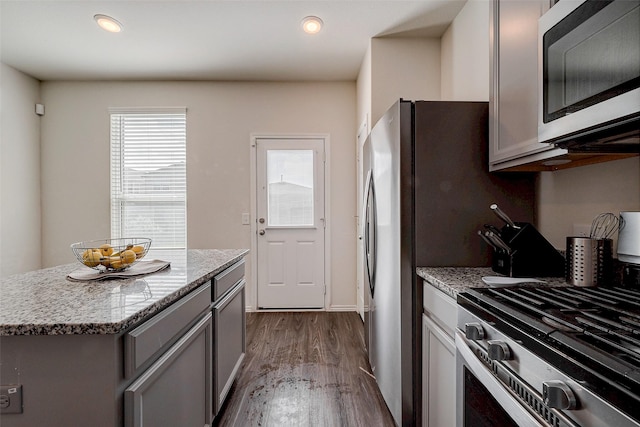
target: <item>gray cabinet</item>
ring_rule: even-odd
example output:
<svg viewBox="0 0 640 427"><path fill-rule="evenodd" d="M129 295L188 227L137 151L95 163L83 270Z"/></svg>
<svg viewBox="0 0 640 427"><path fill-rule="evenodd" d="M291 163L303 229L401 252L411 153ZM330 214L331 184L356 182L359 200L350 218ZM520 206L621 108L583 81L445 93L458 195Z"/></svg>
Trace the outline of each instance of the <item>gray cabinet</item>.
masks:
<svg viewBox="0 0 640 427"><path fill-rule="evenodd" d="M209 426L211 422L211 369L212 363L211 348L212 330L211 313L207 312L196 325L191 328L148 369L126 389L124 394L125 406L125 427L142 427Z"/></svg>
<svg viewBox="0 0 640 427"><path fill-rule="evenodd" d="M238 261L189 291L139 323L116 334L13 335L0 337L1 361L3 384L22 384L23 412L13 414L1 414L0 423L3 427L60 426L80 425L125 427L197 427L210 426L216 413L222 405L242 363L245 351L245 298L244 261Z"/></svg>
<svg viewBox="0 0 640 427"><path fill-rule="evenodd" d="M455 400L456 374L454 333L456 324L457 308L455 300L434 287L424 282L424 313L422 319L423 327L422 332L423 346L422 350L423 378L423 403L422 423L423 427L454 427L456 423L456 409Z"/></svg>
<svg viewBox="0 0 640 427"><path fill-rule="evenodd" d="M124 427L169 427L173 426L198 427L210 425L212 420L211 394L212 390L212 316L209 310L212 293L211 283L207 282L144 323L126 334L124 338L124 357L125 378L136 378L124 391Z"/></svg>
<svg viewBox="0 0 640 427"><path fill-rule="evenodd" d="M224 276L215 276L214 281L214 294L221 295L212 305L214 331L213 348L214 355L213 374L213 405L214 415L219 412L224 402L244 359L246 348L246 335L244 262L231 266ZM216 291L224 289L225 293Z"/></svg>
<svg viewBox="0 0 640 427"><path fill-rule="evenodd" d="M491 171L506 169L516 169L520 165L543 160L566 154L566 150L555 148L553 144L538 144L537 131L538 97L538 18L549 9L550 0L492 0L490 19L490 67L491 71L489 135L489 167Z"/></svg>
<svg viewBox="0 0 640 427"><path fill-rule="evenodd" d="M146 322L125 334L125 378L130 378L151 359L162 353L171 343L179 338L180 332L184 330L198 318L209 306L211 298L211 284L207 283L186 296Z"/></svg>

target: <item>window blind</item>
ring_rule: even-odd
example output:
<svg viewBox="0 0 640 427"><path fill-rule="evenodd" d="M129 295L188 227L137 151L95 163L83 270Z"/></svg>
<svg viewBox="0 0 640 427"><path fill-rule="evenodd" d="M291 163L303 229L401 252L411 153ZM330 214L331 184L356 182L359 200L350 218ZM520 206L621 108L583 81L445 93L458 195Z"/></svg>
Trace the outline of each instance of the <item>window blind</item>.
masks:
<svg viewBox="0 0 640 427"><path fill-rule="evenodd" d="M152 239L152 249L175 249L186 248L186 109L138 110L118 110L114 109L110 111L111 175L111 238L128 237L148 237Z"/></svg>

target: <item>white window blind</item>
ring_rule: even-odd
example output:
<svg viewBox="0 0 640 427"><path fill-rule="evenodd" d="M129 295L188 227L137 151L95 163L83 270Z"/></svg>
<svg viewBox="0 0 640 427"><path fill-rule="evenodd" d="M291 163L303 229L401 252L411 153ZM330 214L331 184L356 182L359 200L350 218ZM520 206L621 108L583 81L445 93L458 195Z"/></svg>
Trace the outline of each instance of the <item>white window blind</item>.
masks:
<svg viewBox="0 0 640 427"><path fill-rule="evenodd" d="M186 108L176 109L148 109L134 110L110 109L111 169L111 238L128 237L147 237L152 239L152 249L175 249L186 248Z"/></svg>

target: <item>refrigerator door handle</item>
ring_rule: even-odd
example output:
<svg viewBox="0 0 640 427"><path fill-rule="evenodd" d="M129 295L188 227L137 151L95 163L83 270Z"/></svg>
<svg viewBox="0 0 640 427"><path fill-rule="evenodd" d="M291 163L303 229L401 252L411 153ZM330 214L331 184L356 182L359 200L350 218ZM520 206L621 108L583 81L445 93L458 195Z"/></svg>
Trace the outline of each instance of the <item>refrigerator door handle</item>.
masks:
<svg viewBox="0 0 640 427"><path fill-rule="evenodd" d="M373 298L375 287L375 266L376 244L376 207L375 194L372 171L368 172L365 201L364 224L364 239L365 261L371 294Z"/></svg>

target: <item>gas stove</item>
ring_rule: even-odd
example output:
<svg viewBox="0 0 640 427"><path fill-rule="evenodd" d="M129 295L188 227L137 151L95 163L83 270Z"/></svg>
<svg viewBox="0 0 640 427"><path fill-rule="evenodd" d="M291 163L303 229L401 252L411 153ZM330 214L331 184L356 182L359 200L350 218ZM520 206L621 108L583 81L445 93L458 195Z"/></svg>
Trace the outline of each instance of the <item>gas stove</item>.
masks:
<svg viewBox="0 0 640 427"><path fill-rule="evenodd" d="M538 423L530 425L571 426L621 425L640 426L640 290L626 287L514 287L473 289L458 295L459 312L456 344L465 347L468 355L474 354L511 394L522 399L522 404ZM524 396L518 396L520 388L528 390ZM458 425L474 425L471 419ZM529 424L515 420L514 425Z"/></svg>

